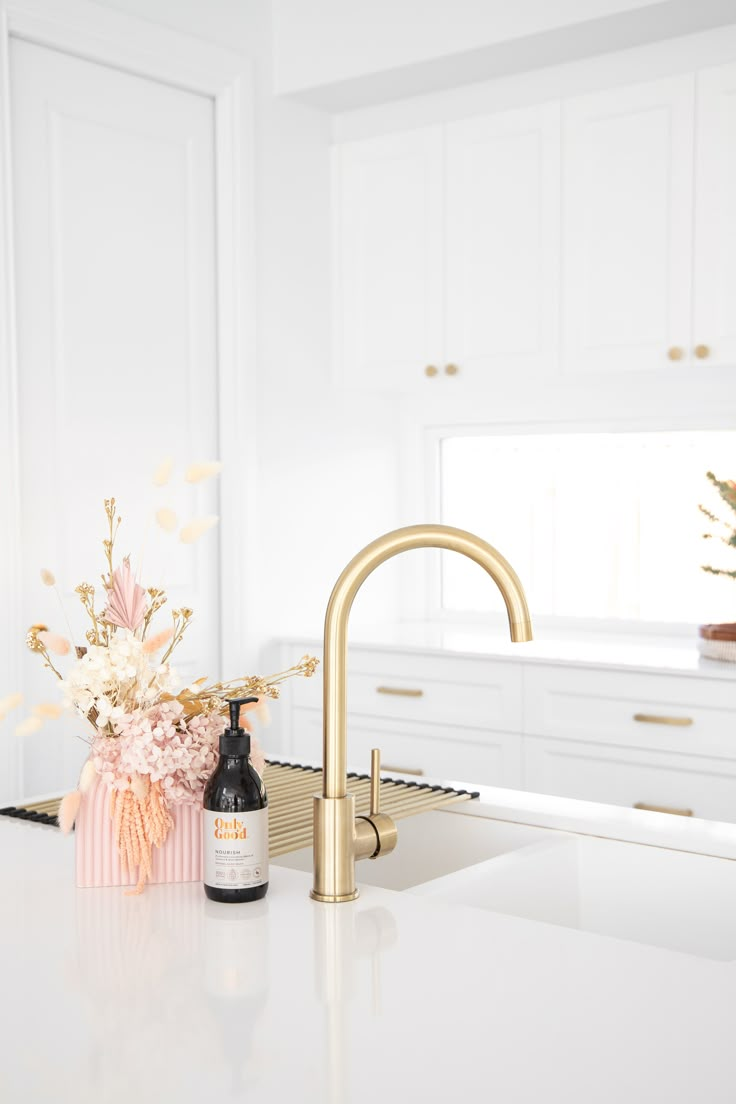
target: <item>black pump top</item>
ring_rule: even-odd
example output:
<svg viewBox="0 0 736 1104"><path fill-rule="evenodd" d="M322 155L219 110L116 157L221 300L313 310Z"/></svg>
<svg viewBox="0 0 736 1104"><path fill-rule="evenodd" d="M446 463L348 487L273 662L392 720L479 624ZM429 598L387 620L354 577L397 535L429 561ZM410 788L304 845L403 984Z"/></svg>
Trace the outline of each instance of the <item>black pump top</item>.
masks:
<svg viewBox="0 0 736 1104"><path fill-rule="evenodd" d="M252 696L248 697L239 699L232 699L229 701L230 723L230 727L227 731L233 733L243 731L239 722L241 705L253 703L259 701L258 697Z"/></svg>
<svg viewBox="0 0 736 1104"><path fill-rule="evenodd" d="M239 699L233 699L229 700L230 726L220 735L219 750L221 755L245 757L250 754L250 733L241 727L239 722L241 705L259 701L258 697L250 696Z"/></svg>

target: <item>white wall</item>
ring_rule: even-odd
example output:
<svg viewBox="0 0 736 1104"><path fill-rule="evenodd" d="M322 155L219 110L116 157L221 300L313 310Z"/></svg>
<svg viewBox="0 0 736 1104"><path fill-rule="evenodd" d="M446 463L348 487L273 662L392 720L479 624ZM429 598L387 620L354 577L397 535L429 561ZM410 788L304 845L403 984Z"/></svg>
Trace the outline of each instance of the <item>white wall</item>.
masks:
<svg viewBox="0 0 736 1104"><path fill-rule="evenodd" d="M255 419L244 422L243 433L256 436L258 501L242 503L254 514L256 549L243 550L243 563L248 555L248 638L253 642L242 666L257 666L262 645L281 632L319 632L331 586L350 556L374 536L398 523L396 416L389 400L377 396L357 405L334 395L329 386L330 323L330 119L327 114L272 95L270 4L263 0L97 0L105 5L211 41L247 55L254 62L256 86L255 150L256 306L258 395L254 396ZM371 586L369 596L356 604L354 623L383 621L395 614L397 580L389 568Z"/></svg>

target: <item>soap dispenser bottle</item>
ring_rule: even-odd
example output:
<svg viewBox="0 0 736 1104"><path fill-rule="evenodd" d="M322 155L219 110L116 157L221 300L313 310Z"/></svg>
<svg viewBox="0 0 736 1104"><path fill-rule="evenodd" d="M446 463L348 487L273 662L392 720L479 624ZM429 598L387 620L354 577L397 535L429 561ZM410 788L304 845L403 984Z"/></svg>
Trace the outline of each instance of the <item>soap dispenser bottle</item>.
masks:
<svg viewBox="0 0 736 1104"><path fill-rule="evenodd" d="M268 888L268 800L263 782L250 761L250 733L239 725L240 706L259 700L255 696L229 701L230 725L220 737L218 763L205 788L203 806L203 847L204 887L207 897L218 902L235 903L253 901L264 897Z"/></svg>

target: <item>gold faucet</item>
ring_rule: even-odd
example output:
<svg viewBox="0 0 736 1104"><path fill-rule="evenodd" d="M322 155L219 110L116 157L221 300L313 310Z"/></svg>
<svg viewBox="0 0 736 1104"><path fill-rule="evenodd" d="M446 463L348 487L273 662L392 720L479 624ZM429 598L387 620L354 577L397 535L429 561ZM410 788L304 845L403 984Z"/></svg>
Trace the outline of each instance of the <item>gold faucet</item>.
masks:
<svg viewBox="0 0 736 1104"><path fill-rule="evenodd" d="M365 858L376 858L393 850L397 841L397 830L393 819L380 812L380 764L378 750L372 753L371 788L371 807L369 816L356 818L354 796L347 793L347 713L346 694L348 617L357 591L372 571L386 560L404 551L419 548L439 548L462 553L484 568L499 587L507 609L511 638L516 643L532 639L531 622L523 587L512 567L500 553L480 538L463 530L442 525L427 524L401 528L377 538L354 557L341 574L333 589L326 612L324 635L323 793L314 797L314 877L311 897L317 901L335 903L354 900L358 895L355 883L355 860Z"/></svg>

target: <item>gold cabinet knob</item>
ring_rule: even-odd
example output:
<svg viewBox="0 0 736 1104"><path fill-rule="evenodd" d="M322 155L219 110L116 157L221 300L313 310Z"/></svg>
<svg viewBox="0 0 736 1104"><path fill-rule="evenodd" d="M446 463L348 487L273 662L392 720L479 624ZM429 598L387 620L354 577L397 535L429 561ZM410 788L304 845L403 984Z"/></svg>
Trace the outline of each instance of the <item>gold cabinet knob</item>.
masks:
<svg viewBox="0 0 736 1104"><path fill-rule="evenodd" d="M429 365L425 367L425 375L428 377L435 377L438 373L438 368L433 365Z"/></svg>
<svg viewBox="0 0 736 1104"><path fill-rule="evenodd" d="M694 351L696 358L701 359L706 359L710 354L710 348L706 345L700 344L696 345Z"/></svg>
<svg viewBox="0 0 736 1104"><path fill-rule="evenodd" d="M449 376L454 376L458 374L460 369L456 364L450 363L445 366L445 374Z"/></svg>
<svg viewBox="0 0 736 1104"><path fill-rule="evenodd" d="M684 354L683 348L678 346L673 346L668 349L667 356L672 361L678 361L682 359Z"/></svg>

